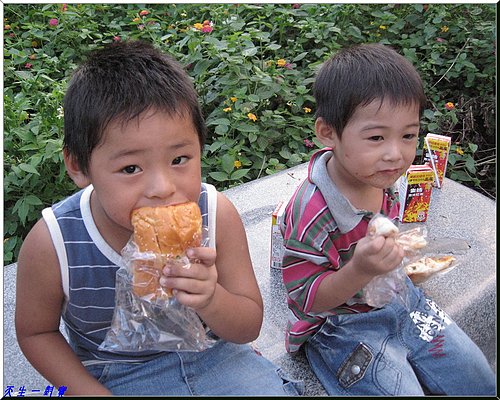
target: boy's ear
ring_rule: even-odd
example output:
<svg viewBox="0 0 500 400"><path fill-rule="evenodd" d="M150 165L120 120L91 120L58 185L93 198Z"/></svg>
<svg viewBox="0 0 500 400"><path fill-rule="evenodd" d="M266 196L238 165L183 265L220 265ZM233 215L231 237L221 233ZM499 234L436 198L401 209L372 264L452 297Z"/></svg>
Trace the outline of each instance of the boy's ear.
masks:
<svg viewBox="0 0 500 400"><path fill-rule="evenodd" d="M69 176L73 181L79 188L85 188L91 183L89 177L82 171L73 155L70 154L67 149L64 149L63 152L65 166Z"/></svg>
<svg viewBox="0 0 500 400"><path fill-rule="evenodd" d="M325 146L329 147L334 148L336 143L338 139L335 129L328 124L322 117L318 117L315 122L315 130L316 136L321 143Z"/></svg>

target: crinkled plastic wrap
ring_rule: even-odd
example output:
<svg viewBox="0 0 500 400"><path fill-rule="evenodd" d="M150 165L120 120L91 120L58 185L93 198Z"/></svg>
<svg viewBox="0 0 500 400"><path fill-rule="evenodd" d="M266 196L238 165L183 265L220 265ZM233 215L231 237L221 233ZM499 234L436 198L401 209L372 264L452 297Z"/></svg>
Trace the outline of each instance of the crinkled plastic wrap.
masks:
<svg viewBox="0 0 500 400"><path fill-rule="evenodd" d="M388 273L376 276L363 288L363 299L368 305L379 308L393 301L397 301L408 309L409 307L409 296L408 298L409 289L407 285L407 275L404 269L404 260L398 267ZM396 241L402 245L406 254L411 254L412 258L416 254L417 250L407 245L412 241L406 241L407 235L401 240L399 230L389 219L381 214L376 214L369 222L368 230L369 234L374 236L380 234L387 236L394 236ZM426 242L425 239L426 231L418 232L421 228L415 228L418 230L413 232L413 235L421 241L420 244L425 246ZM375 229L376 226L382 226L386 229Z"/></svg>
<svg viewBox="0 0 500 400"><path fill-rule="evenodd" d="M116 277L115 306L111 327L98 350L119 352L160 351L202 351L212 346L215 342L207 337L205 327L195 311L191 308L180 304L173 294L160 286L154 293L140 296L136 293L141 293L141 288L134 287L134 269L140 269L143 278L149 274L152 282L158 282L161 275L161 270L166 263L177 263L186 268L190 268L190 260L186 257L173 257L155 254L151 252L139 252L132 237L122 251L124 266L118 269ZM207 245L207 228L203 227L203 246Z"/></svg>
<svg viewBox="0 0 500 400"><path fill-rule="evenodd" d="M426 226L419 226L403 231L396 230L397 233L393 234L396 242L405 250L405 257L400 266L385 274L374 277L363 289L363 301L374 307L382 307L392 301L397 301L408 309L409 308L408 289L407 283L408 275L406 267L411 264L417 262L423 262L428 259L435 260L447 257L450 261L445 268L431 270L427 270L426 274L422 274L416 279L410 277L414 283L421 283L436 275L446 273L457 266L455 257L449 256L443 256L447 253L456 254L463 254L469 247L467 243L462 239L450 238L438 238L432 241L428 240ZM371 231L370 224L377 223L377 219L383 218L392 223L388 218L380 214L376 214L370 221L368 231Z"/></svg>

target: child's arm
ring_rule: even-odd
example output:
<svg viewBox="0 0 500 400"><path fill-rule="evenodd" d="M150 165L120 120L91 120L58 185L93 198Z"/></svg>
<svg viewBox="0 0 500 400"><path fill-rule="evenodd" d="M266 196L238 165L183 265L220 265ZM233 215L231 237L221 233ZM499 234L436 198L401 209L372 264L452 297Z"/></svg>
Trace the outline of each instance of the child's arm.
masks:
<svg viewBox="0 0 500 400"><path fill-rule="evenodd" d="M402 248L396 244L394 238L386 238L382 236L378 236L374 238L370 237L362 238L357 244L351 260L336 272L330 274L322 280L318 288L311 311L317 313L334 308L344 303L351 298L373 278L378 275L389 272L397 267L402 261L404 256L404 252Z"/></svg>
<svg viewBox="0 0 500 400"><path fill-rule="evenodd" d="M94 377L89 374L75 354L59 330L61 310L64 297L57 257L46 226L44 221L40 220L35 225L26 238L21 249L18 260L15 321L17 337L21 349L34 368L50 382L57 387L66 386L68 395L110 395L110 391L100 384Z"/></svg>
<svg viewBox="0 0 500 400"><path fill-rule="evenodd" d="M263 307L261 295L258 287L251 262L246 236L240 216L232 203L222 194L218 193L217 202L217 217L216 250L208 248L195 248L189 259L199 259L201 263L192 263L190 269L184 269L179 266L171 267L167 266L164 270L166 280L162 280L162 284L175 290L177 299L183 304L193 307L214 333L223 339L237 343L246 343L256 339L259 334L263 317Z"/></svg>

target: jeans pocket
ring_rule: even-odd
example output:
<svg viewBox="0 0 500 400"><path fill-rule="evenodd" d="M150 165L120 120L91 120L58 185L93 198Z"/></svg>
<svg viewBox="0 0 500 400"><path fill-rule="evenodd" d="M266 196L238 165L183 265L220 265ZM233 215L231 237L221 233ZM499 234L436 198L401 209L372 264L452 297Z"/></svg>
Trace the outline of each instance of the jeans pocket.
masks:
<svg viewBox="0 0 500 400"><path fill-rule="evenodd" d="M286 394L292 396L300 396L304 394L305 388L304 382L301 380L297 380L291 379L281 368L277 368L276 372L283 382L283 388Z"/></svg>
<svg viewBox="0 0 500 400"><path fill-rule="evenodd" d="M337 373L337 377L341 386L347 388L362 379L369 365L373 358L373 355L369 348L363 343L359 343L355 349L340 367Z"/></svg>

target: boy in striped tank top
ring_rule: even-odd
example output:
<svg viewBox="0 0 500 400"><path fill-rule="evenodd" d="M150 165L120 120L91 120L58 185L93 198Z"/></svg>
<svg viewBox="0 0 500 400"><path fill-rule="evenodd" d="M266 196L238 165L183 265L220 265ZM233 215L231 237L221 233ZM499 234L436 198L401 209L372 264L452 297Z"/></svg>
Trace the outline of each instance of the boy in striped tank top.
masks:
<svg viewBox="0 0 500 400"><path fill-rule="evenodd" d="M43 218L38 221L25 240L18 259L16 319L17 336L21 349L35 368L54 386L66 386L68 395L288 395L302 392L302 382L290 381L270 362L255 352L249 343L259 336L263 315L262 299L253 271L243 224L233 204L213 187L201 182L201 156L206 136L206 129L195 90L189 77L179 64L147 43L130 41L113 44L95 52L74 72L64 99L65 134L64 139L64 162L69 175L81 191L43 210ZM120 252L133 232L130 220L131 211L139 207L176 204L189 201L198 202L210 237L209 246L189 249L187 255L193 260L189 269L176 266L165 266L161 284L174 290L178 302L194 309L209 330L216 343L205 351L164 352L142 351L121 353L98 350L112 322L115 299L116 271L124 264ZM60 317L65 322L69 343L59 331Z"/></svg>
<svg viewBox="0 0 500 400"><path fill-rule="evenodd" d="M399 203L391 187L413 162L416 152L420 118L426 103L422 82L416 70L410 62L391 48L376 43L344 49L324 63L317 76L314 86L314 94L317 104L315 128L317 138L326 147L314 154L309 163L308 178L299 187L287 205L281 228L285 242L282 276L287 290L289 317L286 335L286 349L292 353L303 347L312 368L329 395L418 395L429 394L466 395L493 394L495 390L494 375L481 351L461 329L442 310L408 279L409 309L396 300L379 309L371 307L362 301L363 288L375 277L398 268L405 254L392 238L366 236L368 222L375 213L382 213L392 219L398 219Z"/></svg>

